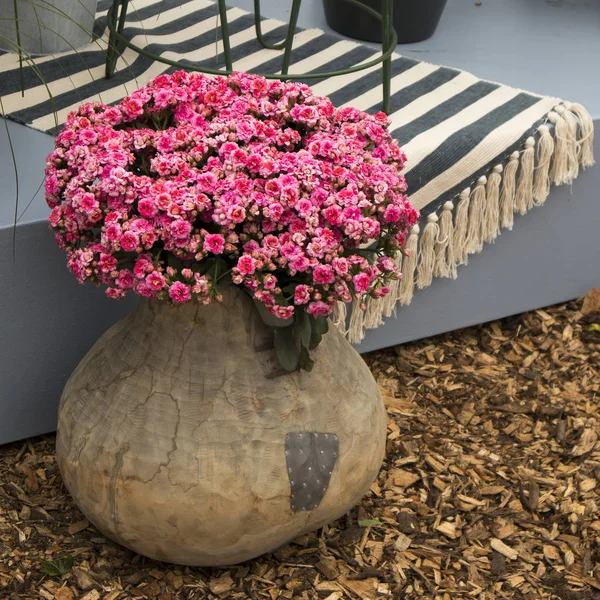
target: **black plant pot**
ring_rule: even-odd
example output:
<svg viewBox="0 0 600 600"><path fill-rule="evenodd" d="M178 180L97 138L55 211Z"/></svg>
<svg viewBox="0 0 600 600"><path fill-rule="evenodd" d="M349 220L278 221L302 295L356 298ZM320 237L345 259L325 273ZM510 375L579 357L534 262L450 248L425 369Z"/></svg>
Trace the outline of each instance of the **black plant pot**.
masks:
<svg viewBox="0 0 600 600"><path fill-rule="evenodd" d="M394 0L393 17L393 24L397 34L399 43L411 43L425 40L432 36L436 29L447 0ZM381 22L364 10L344 0L323 0L326 19L330 27L340 33L349 37L372 42L381 42ZM381 0L359 0L364 4L376 10L381 13Z"/></svg>

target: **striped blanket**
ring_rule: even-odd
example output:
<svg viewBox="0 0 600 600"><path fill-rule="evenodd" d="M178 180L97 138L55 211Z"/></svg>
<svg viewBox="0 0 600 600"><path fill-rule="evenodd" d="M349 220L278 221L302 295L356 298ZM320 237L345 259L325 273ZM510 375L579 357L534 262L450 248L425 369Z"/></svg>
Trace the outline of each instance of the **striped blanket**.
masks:
<svg viewBox="0 0 600 600"><path fill-rule="evenodd" d="M480 252L486 242L493 242L502 228L512 228L514 212L522 214L545 201L551 185L571 183L581 168L592 165L593 122L584 107L552 97L543 97L480 79L467 72L431 64L393 54L390 113L391 130L407 154L406 177L412 202L421 212L420 224L414 227L407 242L410 256L403 257L403 277L383 300L369 300L366 312L354 309L348 319L342 305L335 316L339 326L346 329L351 342L361 341L366 328L376 327L400 305L410 304L415 289L429 286L433 277L456 277L458 265L467 263L469 254ZM112 104L170 67L126 49L111 80L103 79L107 35L106 14L110 0L100 0L95 30L96 40L83 50L35 59L35 67L25 62L24 75L25 95L21 94L20 74L15 54L0 54L0 98L5 116L37 129L54 134L71 110L84 101L98 100ZM223 66L216 5L208 0L135 0L131 3L124 34L135 43L171 59L214 67ZM369 61L378 53L372 48L313 29L297 30L290 72L332 71ZM350 105L368 111L381 110L381 66L350 74L309 81L316 94L329 96L335 105ZM235 70L251 72L277 72L281 65L281 52L263 49L256 40L252 15L236 7L228 11L231 44ZM263 19L263 33L272 41L284 38L287 25L276 20Z"/></svg>

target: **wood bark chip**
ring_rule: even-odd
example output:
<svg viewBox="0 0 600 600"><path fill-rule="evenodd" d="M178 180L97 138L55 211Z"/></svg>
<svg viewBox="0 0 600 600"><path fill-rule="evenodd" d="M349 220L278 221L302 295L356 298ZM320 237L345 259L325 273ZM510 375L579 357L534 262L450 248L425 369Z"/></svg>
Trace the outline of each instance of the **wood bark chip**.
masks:
<svg viewBox="0 0 600 600"><path fill-rule="evenodd" d="M396 539L394 546L395 550L400 551L398 552L403 552L409 548L411 544L411 538L407 536L402 533L400 533Z"/></svg>
<svg viewBox="0 0 600 600"><path fill-rule="evenodd" d="M490 566L490 571L492 575L497 577L505 574L506 570L506 560L503 554L493 550Z"/></svg>
<svg viewBox="0 0 600 600"><path fill-rule="evenodd" d="M75 597L72 590L67 587L62 587L54 591L54 596L55 600L74 600Z"/></svg>
<svg viewBox="0 0 600 600"><path fill-rule="evenodd" d="M387 460L370 492L351 513L317 531L308 532L274 552L240 565L221 569L188 568L144 559L107 540L92 524L84 529L85 519L64 490L56 464L53 435L0 447L0 599L5 600L246 600L362 600L595 600L600 597L600 445L593 435L600 430L600 333L588 329L597 320L596 311L582 317L582 300L532 312L370 354L365 357L388 402ZM74 556L75 565L61 580L40 573L41 561L55 559L63 550ZM80 568L98 583L88 590L80 588L76 574ZM539 352L527 369L522 362ZM374 523L367 527L357 527L358 520Z"/></svg>
<svg viewBox="0 0 600 600"><path fill-rule="evenodd" d="M315 564L316 568L329 580L335 580L339 576L340 572L337 566L337 562L335 558L327 556L325 556Z"/></svg>
<svg viewBox="0 0 600 600"><path fill-rule="evenodd" d="M598 434L596 430L591 428L585 428L582 433L580 438L577 443L573 448L572 455L576 457L585 455L593 450L598 440Z"/></svg>
<svg viewBox="0 0 600 600"><path fill-rule="evenodd" d="M219 595L226 593L232 590L235 584L234 581L229 573L227 573L217 578L211 579L209 583L209 588L212 593Z"/></svg>
<svg viewBox="0 0 600 600"><path fill-rule="evenodd" d="M504 543L502 540L496 538L492 538L490 542L491 547L497 552L510 559L511 560L516 560L518 556L518 552Z"/></svg>
<svg viewBox="0 0 600 600"><path fill-rule="evenodd" d="M521 485L520 494L520 500L524 507L533 512L537 508L540 496L540 490L539 486L535 480L531 479L526 486Z"/></svg>
<svg viewBox="0 0 600 600"><path fill-rule="evenodd" d="M581 310L582 315L587 316L600 311L600 288L592 288L587 294L584 298Z"/></svg>
<svg viewBox="0 0 600 600"><path fill-rule="evenodd" d="M90 575L90 573L83 569L78 567L74 567L72 572L75 577L78 587L83 590L87 590L92 588L96 586L97 584L96 580Z"/></svg>
<svg viewBox="0 0 600 600"><path fill-rule="evenodd" d="M88 528L90 524L87 519L82 519L75 523L74 523L67 528L67 532L71 535L75 535Z"/></svg>

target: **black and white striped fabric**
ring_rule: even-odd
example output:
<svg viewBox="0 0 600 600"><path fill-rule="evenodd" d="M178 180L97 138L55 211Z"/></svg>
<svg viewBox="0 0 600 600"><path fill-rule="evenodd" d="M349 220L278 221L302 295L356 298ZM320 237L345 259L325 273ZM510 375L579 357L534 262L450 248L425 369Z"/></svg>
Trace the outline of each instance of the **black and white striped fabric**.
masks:
<svg viewBox="0 0 600 600"><path fill-rule="evenodd" d="M550 183L570 183L580 168L593 163L591 144L594 125L583 107L482 80L466 72L393 55L390 114L392 132L407 154L406 176L412 201L422 214L420 230L417 225L408 244L414 248L414 255L403 264L404 278L384 302L373 302L364 315L355 310L350 325L350 340L359 341L366 327L378 326L397 304L410 303L415 285L426 288L433 276L456 276L456 265L466 262L469 253L478 252L486 241L492 241L502 227L512 227L512 212L523 212L546 199ZM95 30L96 40L83 50L35 59L35 67L24 65L25 93L22 97L17 56L7 53L0 55L0 96L5 116L39 130L55 134L70 111L86 100L113 103L160 74L173 69L127 49L118 62L114 78L105 80L106 13L111 0L100 0ZM211 66L223 65L216 5L209 0L135 0L131 2L124 34L136 44L170 59ZM290 72L331 71L369 61L378 51L315 29L306 29L296 33ZM335 105L348 105L374 112L381 109L381 69L380 65L352 74L308 81L317 94L329 96ZM236 7L227 10L235 70L250 72L277 72L281 65L281 52L263 49L255 39L254 16ZM269 40L283 39L288 24L264 18L263 31ZM337 318L342 327L346 317L342 312Z"/></svg>

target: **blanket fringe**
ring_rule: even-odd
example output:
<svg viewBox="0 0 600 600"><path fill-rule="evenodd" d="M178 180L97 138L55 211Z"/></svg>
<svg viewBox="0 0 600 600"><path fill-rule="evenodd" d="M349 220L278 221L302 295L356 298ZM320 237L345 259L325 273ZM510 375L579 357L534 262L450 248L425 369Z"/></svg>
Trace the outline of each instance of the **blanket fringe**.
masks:
<svg viewBox="0 0 600 600"><path fill-rule="evenodd" d="M514 209L518 214L523 215L527 213L533 206L533 184L535 160L535 138L529 137L525 142L525 147L521 155L518 181L514 205Z"/></svg>
<svg viewBox="0 0 600 600"><path fill-rule="evenodd" d="M457 207L453 239L455 251L456 265L467 264L468 260L467 248L468 220L471 189L467 188L460 193Z"/></svg>
<svg viewBox="0 0 600 600"><path fill-rule="evenodd" d="M347 308L346 303L339 301L335 303L333 308L332 321L333 325L336 327L345 335L347 334L346 322L347 320Z"/></svg>
<svg viewBox="0 0 600 600"><path fill-rule="evenodd" d="M432 282L435 264L435 246L439 235L438 216L434 212L427 216L427 224L420 239L419 248L419 259L417 281L417 285L419 289L430 286Z"/></svg>
<svg viewBox="0 0 600 600"><path fill-rule="evenodd" d="M439 222L439 233L435 248L435 256L434 277L448 277L456 279L457 273L456 261L454 247L454 236L453 213L454 205L452 201L446 201L443 206L443 210Z"/></svg>
<svg viewBox="0 0 600 600"><path fill-rule="evenodd" d="M508 162L504 170L500 200L500 227L512 230L514 219L514 207L516 188L516 178L519 165L519 152L516 151L511 154Z"/></svg>
<svg viewBox="0 0 600 600"><path fill-rule="evenodd" d="M594 164L593 149L594 128L592 118L584 107L578 104L565 102L558 105L547 115L547 120L554 126L553 130L545 123L539 126L535 136L527 137L521 151L515 151L507 157L507 163L495 165L486 176L482 176L458 194L458 202L446 201L441 208L439 215L435 212L429 214L422 235L418 224L412 228L405 246L405 256L397 258L397 266L402 270L402 278L392 283L388 295L382 299L367 298L366 310L362 310L359 302L354 301L347 333L345 306L335 307L333 321L347 335L350 342L357 343L363 339L366 329L379 326L384 318L392 315L398 303L403 306L412 302L415 286L422 289L431 285L434 277L456 278L458 265L467 264L469 254L479 253L485 244L494 241L503 228L513 229L514 213L525 214L535 206L543 205L550 192L550 185L571 184L580 171Z"/></svg>
<svg viewBox="0 0 600 600"><path fill-rule="evenodd" d="M483 236L484 242L490 243L495 241L496 237L500 234L500 188L502 181L503 166L500 163L493 168L487 180L486 191L487 200L483 226Z"/></svg>
<svg viewBox="0 0 600 600"><path fill-rule="evenodd" d="M348 341L353 344L359 342L363 339L365 332L365 312L360 305L361 303L357 301L352 301L352 309L347 334Z"/></svg>
<svg viewBox="0 0 600 600"><path fill-rule="evenodd" d="M550 187L551 183L549 174L552 157L554 150L554 140L547 125L543 124L538 129L539 137L537 147L537 164L535 168L534 182L532 191L534 204L537 206L543 204L550 192Z"/></svg>
<svg viewBox="0 0 600 600"><path fill-rule="evenodd" d="M468 254L479 253L483 247L484 239L484 218L486 210L486 191L487 177L483 176L478 179L474 189L471 193L468 220L468 226L466 246L466 251Z"/></svg>
<svg viewBox="0 0 600 600"><path fill-rule="evenodd" d="M414 291L415 277L415 273L417 261L417 254L420 228L417 223L412 228L405 246L405 256L403 260L403 271L399 289L398 299L401 305L408 305L412 300Z"/></svg>
<svg viewBox="0 0 600 600"><path fill-rule="evenodd" d="M576 116L579 122L579 129L580 135L578 139L579 152L578 157L579 163L584 169L595 164L593 153L594 131L594 124L590 114L581 104L575 103L565 103L565 107Z"/></svg>
<svg viewBox="0 0 600 600"><path fill-rule="evenodd" d="M383 306L382 311L385 318L389 317L394 314L399 293L401 278L391 281L389 293L381 300ZM399 252L396 258L395 265L399 272L402 273L402 264L403 256Z"/></svg>
<svg viewBox="0 0 600 600"><path fill-rule="evenodd" d="M563 105L560 105L554 109L563 118L567 125L568 139L568 153L567 157L568 163L568 183L570 183L579 175L579 163L578 156L581 143L577 141L578 122L574 114Z"/></svg>

